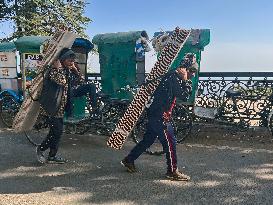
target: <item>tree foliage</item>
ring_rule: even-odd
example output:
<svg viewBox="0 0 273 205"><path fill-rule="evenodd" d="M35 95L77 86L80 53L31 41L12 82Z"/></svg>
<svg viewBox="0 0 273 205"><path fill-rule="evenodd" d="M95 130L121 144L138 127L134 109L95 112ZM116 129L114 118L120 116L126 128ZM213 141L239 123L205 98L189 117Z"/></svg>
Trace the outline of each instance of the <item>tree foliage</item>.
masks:
<svg viewBox="0 0 273 205"><path fill-rule="evenodd" d="M0 0L0 24L6 22L12 22L14 26L14 31L10 36L0 40L10 40L26 35L53 35L58 28L69 28L84 37L86 37L85 30L88 24L91 20L87 17L83 15L86 4L87 4L85 0Z"/></svg>

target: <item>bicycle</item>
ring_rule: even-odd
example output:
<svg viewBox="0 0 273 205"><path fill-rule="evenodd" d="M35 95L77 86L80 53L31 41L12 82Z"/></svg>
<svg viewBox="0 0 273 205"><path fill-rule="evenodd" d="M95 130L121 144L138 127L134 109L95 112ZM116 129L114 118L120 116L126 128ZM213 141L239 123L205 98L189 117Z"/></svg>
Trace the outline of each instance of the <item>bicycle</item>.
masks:
<svg viewBox="0 0 273 205"><path fill-rule="evenodd" d="M78 125L80 128L80 126L84 127L81 131L77 132L74 133L78 134L83 134L87 132L92 134L105 135L110 135L114 130L117 122L120 117L122 116L126 109L130 101L126 99L122 99L112 98L110 96L101 92L99 93L98 94L98 113L94 114L91 113L90 117L87 117L87 118L80 121Z"/></svg>
<svg viewBox="0 0 273 205"><path fill-rule="evenodd" d="M86 116L81 118L64 118L64 132L67 134L78 134L82 135L86 133L101 135L109 135L114 131L116 124L118 120L122 115L125 111L130 101L126 99L119 99L111 98L110 96L101 92L97 94L98 104L97 113L93 112L88 99L85 107ZM43 116L39 116L32 130L24 133L28 140L32 145L36 146L40 144L46 135L49 131L49 127L47 121L47 117Z"/></svg>
<svg viewBox="0 0 273 205"><path fill-rule="evenodd" d="M225 126L230 128L231 133L235 134L239 131L240 132L244 132L248 130L251 124L252 117L250 117L251 113L250 109L243 105L246 103L258 101L257 100L256 96L247 95L242 92L233 88L229 88L231 89L226 90L224 95L222 99L217 107L208 107L194 106L193 111L194 120L198 125L198 120L202 124L217 124Z"/></svg>
<svg viewBox="0 0 273 205"><path fill-rule="evenodd" d="M266 126L273 137L273 93L271 90L271 93L268 98L268 103L266 105L261 111L259 115L261 119L260 122L262 126Z"/></svg>
<svg viewBox="0 0 273 205"><path fill-rule="evenodd" d="M6 127L11 128L12 126L13 120L19 110L21 104L23 100L21 95L17 95L14 91L10 90L5 90L0 93L0 117L2 121Z"/></svg>

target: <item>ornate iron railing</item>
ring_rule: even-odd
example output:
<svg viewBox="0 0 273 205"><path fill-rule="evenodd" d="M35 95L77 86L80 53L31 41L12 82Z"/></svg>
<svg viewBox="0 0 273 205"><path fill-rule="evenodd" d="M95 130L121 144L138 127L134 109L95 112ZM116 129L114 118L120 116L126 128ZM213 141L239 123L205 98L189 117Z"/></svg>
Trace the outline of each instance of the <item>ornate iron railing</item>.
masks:
<svg viewBox="0 0 273 205"><path fill-rule="evenodd" d="M101 89L101 77L100 73L87 73L85 78L88 83L94 83L96 85L97 91L100 91Z"/></svg>
<svg viewBox="0 0 273 205"><path fill-rule="evenodd" d="M199 74L199 78L198 89L196 97L195 104L202 107L220 107L226 99L225 96L227 90L231 89L239 91L243 94L236 99L236 105L240 111L241 117L253 121L250 123L254 126L265 126L266 122L265 121L270 109L272 109L271 105L273 82L273 72L204 72ZM235 119L239 117L236 112L229 112L230 116Z"/></svg>
<svg viewBox="0 0 273 205"><path fill-rule="evenodd" d="M238 97L237 96L236 105L240 109L240 113L242 113L242 117L249 120L252 120L252 126L265 126L265 118L271 108L272 110L272 100L273 76L273 72L199 72L199 78L198 87L196 92L195 103L196 106L207 107L212 107L216 108L221 106L226 98L225 99L225 94L228 89L234 89L242 92L242 96ZM101 86L100 74L96 73L86 75L88 80L95 83L97 87L99 91ZM239 116L235 113L229 112L230 117L235 119Z"/></svg>

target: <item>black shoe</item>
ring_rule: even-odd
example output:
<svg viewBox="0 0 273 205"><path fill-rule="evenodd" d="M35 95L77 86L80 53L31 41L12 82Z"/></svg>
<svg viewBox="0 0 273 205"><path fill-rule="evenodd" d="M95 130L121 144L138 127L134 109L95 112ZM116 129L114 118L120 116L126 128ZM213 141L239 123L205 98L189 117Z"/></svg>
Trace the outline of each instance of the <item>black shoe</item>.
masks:
<svg viewBox="0 0 273 205"><path fill-rule="evenodd" d="M36 149L36 155L38 162L42 163L43 165L46 161L46 156L45 158L44 153L40 148L40 146L37 146Z"/></svg>
<svg viewBox="0 0 273 205"><path fill-rule="evenodd" d="M190 177L189 176L178 171L178 169L177 169L173 172L168 171L166 174L166 178L171 179L169 180L180 181L189 181L190 179Z"/></svg>
<svg viewBox="0 0 273 205"><path fill-rule="evenodd" d="M69 162L65 159L60 157L55 156L53 157L48 157L47 162L47 163L52 164L63 164Z"/></svg>
<svg viewBox="0 0 273 205"><path fill-rule="evenodd" d="M134 164L135 163L129 163L126 158L124 159L120 162L122 166L123 166L128 169L126 170L130 173L132 173L137 172L136 168Z"/></svg>

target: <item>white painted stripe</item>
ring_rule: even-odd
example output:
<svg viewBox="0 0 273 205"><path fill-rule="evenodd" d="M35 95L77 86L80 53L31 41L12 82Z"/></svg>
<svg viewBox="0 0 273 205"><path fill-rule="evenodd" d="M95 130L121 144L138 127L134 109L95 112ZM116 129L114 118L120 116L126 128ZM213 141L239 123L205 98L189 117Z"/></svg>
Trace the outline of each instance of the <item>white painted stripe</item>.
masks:
<svg viewBox="0 0 273 205"><path fill-rule="evenodd" d="M170 142L169 142L167 134L165 129L164 131L165 137L167 141L169 149L170 157L171 165L172 173L174 170L174 166L172 158L172 154L173 154L171 150Z"/></svg>

